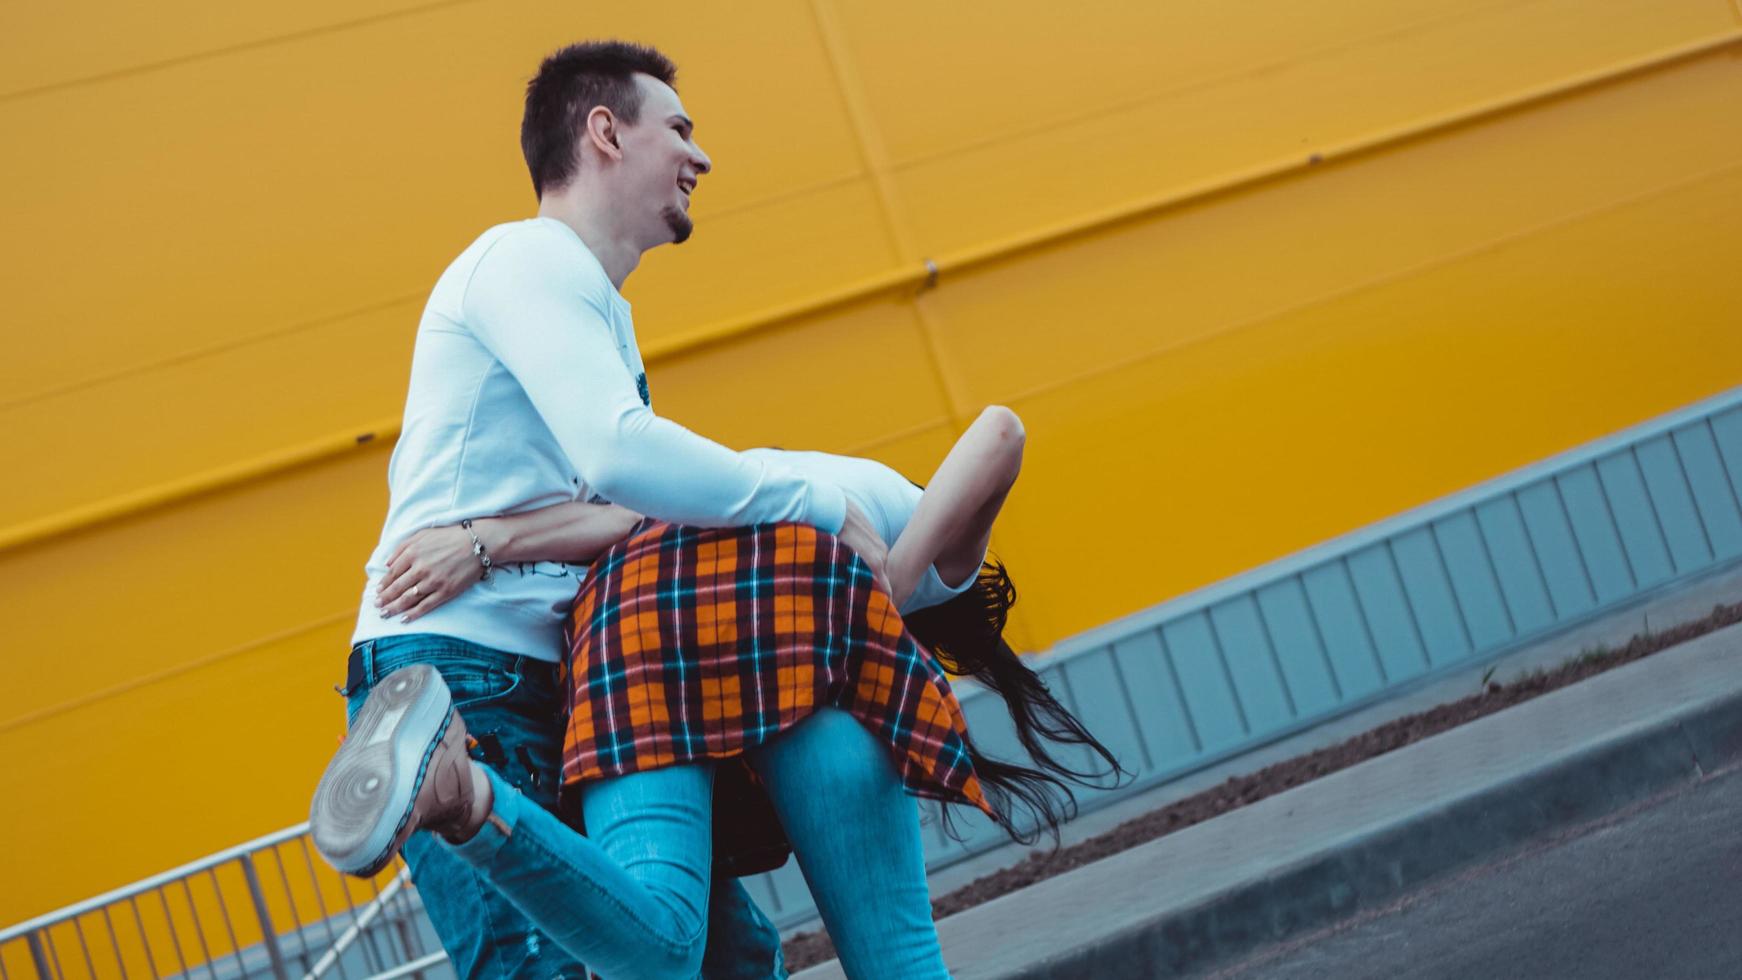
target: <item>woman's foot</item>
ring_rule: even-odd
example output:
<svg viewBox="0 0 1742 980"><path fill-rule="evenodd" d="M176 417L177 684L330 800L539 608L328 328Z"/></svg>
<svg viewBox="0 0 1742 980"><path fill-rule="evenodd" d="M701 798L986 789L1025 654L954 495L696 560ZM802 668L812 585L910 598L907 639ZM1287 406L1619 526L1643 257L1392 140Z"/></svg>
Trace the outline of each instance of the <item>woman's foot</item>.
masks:
<svg viewBox="0 0 1742 980"><path fill-rule="evenodd" d="M310 811L311 838L323 857L338 870L362 877L373 876L391 861L413 831L427 828L458 844L474 835L489 814L492 801L487 775L468 758L465 724L452 707L451 694L438 672L430 665L416 664L390 673L370 692L344 741L326 769L315 792Z"/></svg>

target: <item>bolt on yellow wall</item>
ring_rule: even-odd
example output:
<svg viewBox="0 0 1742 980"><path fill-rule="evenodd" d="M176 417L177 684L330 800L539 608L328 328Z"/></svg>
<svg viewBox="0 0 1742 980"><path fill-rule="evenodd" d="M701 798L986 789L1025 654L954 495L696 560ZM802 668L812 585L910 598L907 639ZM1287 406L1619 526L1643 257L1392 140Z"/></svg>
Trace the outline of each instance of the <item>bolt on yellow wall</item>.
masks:
<svg viewBox="0 0 1742 980"><path fill-rule="evenodd" d="M995 543L1021 589L1014 638L1029 650L1742 383L1742 126L1742 8L1729 0L1608 0L1601 18L1575 0L1106 5L1075 14L1055 4L780 3L672 8L544 2L132 6L100 1L0 11L0 287L10 301L0 379L0 591L9 617L0 666L0 758L21 805L7 808L0 923L14 922L299 820L343 717L335 694L367 554L386 507L385 464L421 302L445 263L488 225L532 212L516 142L519 91L544 52L575 38L618 35L657 43L680 64L679 88L717 167L697 191L693 241L651 253L628 284L658 410L730 445L810 447L875 455L921 480L980 405L1011 404L1027 421L1031 454Z"/></svg>

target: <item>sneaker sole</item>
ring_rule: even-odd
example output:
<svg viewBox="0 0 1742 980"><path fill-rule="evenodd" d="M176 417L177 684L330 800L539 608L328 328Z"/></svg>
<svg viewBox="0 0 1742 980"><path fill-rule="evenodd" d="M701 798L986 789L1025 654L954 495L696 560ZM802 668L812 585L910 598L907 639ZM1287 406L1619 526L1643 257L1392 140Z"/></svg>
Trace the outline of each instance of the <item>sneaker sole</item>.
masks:
<svg viewBox="0 0 1742 980"><path fill-rule="evenodd" d="M452 698L438 671L420 663L392 672L371 691L344 741L323 774L310 807L311 838L323 857L341 872L369 878L389 864L412 829L408 825L429 762L447 730L451 716Z"/></svg>

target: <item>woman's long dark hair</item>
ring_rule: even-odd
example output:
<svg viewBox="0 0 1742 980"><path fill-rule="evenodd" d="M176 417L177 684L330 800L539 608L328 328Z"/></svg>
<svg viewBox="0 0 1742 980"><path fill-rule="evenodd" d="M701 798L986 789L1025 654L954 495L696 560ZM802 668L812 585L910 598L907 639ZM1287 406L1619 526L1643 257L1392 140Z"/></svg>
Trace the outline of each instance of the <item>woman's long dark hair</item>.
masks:
<svg viewBox="0 0 1742 980"><path fill-rule="evenodd" d="M968 738L967 748L975 773L1007 833L1020 844L1033 844L1044 830L1058 844L1060 823L1076 816L1076 799L1067 781L1102 789L1105 776L1134 775L1120 765L1111 752L1051 693L1043 679L1016 654L1002 636L1016 592L1002 563L992 558L982 566L973 585L948 602L906 614L903 618L910 632L950 673L973 677L1004 699L1019 741L1038 769L986 757ZM1110 770L1081 771L1063 763L1045 742L1083 746L1106 762ZM1025 807L1030 819L1017 820L1014 810ZM945 827L950 830L948 807L944 808Z"/></svg>

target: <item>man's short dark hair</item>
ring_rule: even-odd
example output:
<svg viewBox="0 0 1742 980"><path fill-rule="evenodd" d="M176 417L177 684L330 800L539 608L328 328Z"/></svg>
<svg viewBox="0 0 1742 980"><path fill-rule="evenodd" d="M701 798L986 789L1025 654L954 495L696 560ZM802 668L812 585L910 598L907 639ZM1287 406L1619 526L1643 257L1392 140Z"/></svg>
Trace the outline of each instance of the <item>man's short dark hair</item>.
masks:
<svg viewBox="0 0 1742 980"><path fill-rule="evenodd" d="M572 44L548 56L527 87L521 134L522 149L538 196L561 187L576 174L580 162L577 147L588 113L596 106L604 106L626 125L636 124L643 97L632 76L641 72L675 88L676 66L653 47L618 41L594 41Z"/></svg>

